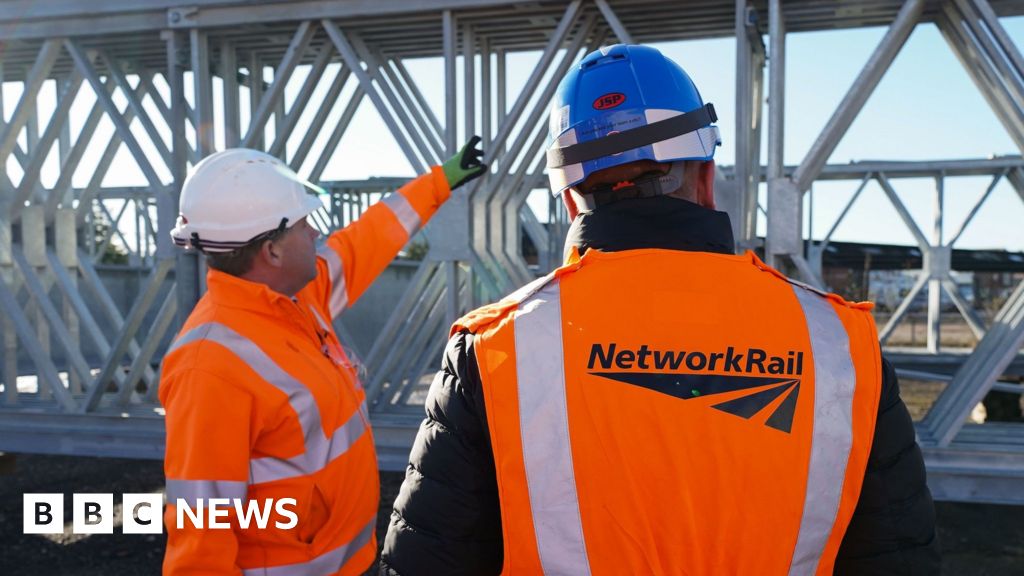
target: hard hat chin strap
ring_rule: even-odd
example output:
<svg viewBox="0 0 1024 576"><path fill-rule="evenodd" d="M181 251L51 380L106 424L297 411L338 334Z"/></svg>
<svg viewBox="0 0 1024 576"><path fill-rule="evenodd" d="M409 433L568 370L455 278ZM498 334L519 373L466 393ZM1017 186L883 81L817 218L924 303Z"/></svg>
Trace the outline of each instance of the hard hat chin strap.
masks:
<svg viewBox="0 0 1024 576"><path fill-rule="evenodd" d="M670 194L682 188L685 169L685 162L673 162L668 173L645 175L635 179L614 183L600 184L593 187L584 194L575 188L570 189L579 211L591 211L599 207L625 199L646 198Z"/></svg>

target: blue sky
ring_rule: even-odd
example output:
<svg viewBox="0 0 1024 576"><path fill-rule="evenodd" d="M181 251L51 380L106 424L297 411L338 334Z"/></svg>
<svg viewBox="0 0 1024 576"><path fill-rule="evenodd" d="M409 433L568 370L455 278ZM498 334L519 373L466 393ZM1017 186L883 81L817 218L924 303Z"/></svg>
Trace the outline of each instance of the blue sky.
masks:
<svg viewBox="0 0 1024 576"><path fill-rule="evenodd" d="M828 162L833 163L872 159L903 160L981 158L996 154L1020 154L934 26L918 26L892 66ZM799 163L883 35L884 28L790 34L787 39L786 164ZM735 129L735 47L732 38L659 44L659 48L687 69L707 101L715 103L724 142L716 158L723 165L733 164ZM369 101L365 100L323 175L324 179L359 179L377 175L412 175L412 170ZM1006 182L999 184L956 247L1024 250L1024 203ZM913 244L912 237L876 184L867 187L833 238L837 240ZM951 178L946 181L946 240L959 226L961 221L989 184L990 178ZM858 182L822 183L815 185L814 235L818 239L829 228L857 186ZM896 180L896 189L926 235L931 236L932 180ZM438 58L406 62L436 114L443 120L443 64ZM144 179L123 147L104 185L144 185ZM537 53L510 55L508 75L509 105L532 69ZM85 88L72 107L72 133L76 134L93 102L92 94ZM98 158L113 128L105 118L82 165L87 167ZM1024 46L1024 17L1001 20L1018 46ZM4 83L5 114L9 117L21 89L16 84ZM325 124L332 128L355 84L351 80ZM50 186L58 177L55 153L44 166L43 183ZM53 86L45 87L39 101L43 119L53 107ZM311 101L318 102L338 67L332 64ZM324 130L301 172L309 172L329 130ZM290 83L285 99L293 98L306 72L300 68ZM90 176L88 168L77 171L73 184L84 187ZM530 203L541 211L546 202L544 192L537 190ZM296 132L300 135L314 111L308 110ZM9 163L12 178L17 182L21 173ZM145 136L140 137L144 149L153 150ZM299 136L292 135L289 150L298 144ZM167 181L167 172L158 166L157 171ZM805 217L805 231L812 218ZM243 127L249 121L243 111Z"/></svg>

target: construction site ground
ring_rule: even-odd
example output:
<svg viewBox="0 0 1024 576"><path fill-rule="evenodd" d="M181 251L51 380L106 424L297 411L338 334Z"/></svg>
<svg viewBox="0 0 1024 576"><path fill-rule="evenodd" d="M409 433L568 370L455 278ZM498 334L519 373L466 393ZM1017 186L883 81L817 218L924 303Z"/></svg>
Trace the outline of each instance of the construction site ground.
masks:
<svg viewBox="0 0 1024 576"><path fill-rule="evenodd" d="M66 510L70 510L72 493L115 493L115 503L121 493L154 492L164 489L161 462L98 458L22 455L17 457L14 470L0 477L0 574L7 576L138 576L159 574L166 536L125 535L116 527L114 535L70 535L70 517L65 535L22 535L22 494L27 493L64 493ZM937 506L939 535L943 551L943 573L951 575L1004 576L1024 574L1024 511L1021 507L939 502ZM391 506L402 480L401 473L382 473L381 509L378 519L378 542L382 540Z"/></svg>

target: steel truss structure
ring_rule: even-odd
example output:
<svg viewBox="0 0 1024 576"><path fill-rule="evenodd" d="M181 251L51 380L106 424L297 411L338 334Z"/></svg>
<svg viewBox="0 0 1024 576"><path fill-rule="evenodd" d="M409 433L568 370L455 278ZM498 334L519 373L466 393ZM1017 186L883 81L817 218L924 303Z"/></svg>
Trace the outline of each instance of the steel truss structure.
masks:
<svg viewBox="0 0 1024 576"><path fill-rule="evenodd" d="M953 375L929 374L950 382L918 429L937 498L1024 504L1024 428L1007 424L964 425L971 408L993 387L1019 392L1022 387L998 382L1024 344L1024 285L1019 286L989 326L959 296L950 279L950 249L999 181L1010 181L1024 201L1024 162L1021 157L925 162L874 162L827 167L828 159L916 25L936 25L1017 145L1024 151L1024 61L998 17L1024 14L1024 5L1006 0L825 0L793 1L703 0L682 9L667 0L438 0L372 1L112 0L104 3L10 0L0 15L0 80L20 86L18 100L0 105L0 153L0 327L3 333L0 451L162 458L163 422L156 400L161 350L203 291L203 266L194 256L174 251L168 236L186 169L222 145L265 149L332 192L332 201L316 219L324 232L349 223L370 203L401 184L400 178L325 183L322 176L362 103L374 107L408 164L420 174L453 153L468 134L481 133L491 171L448 202L417 239L430 246L402 298L380 314L387 318L369 350L360 349L383 468L402 468L422 411L420 404L452 319L479 303L495 299L560 262L566 214L553 202L545 225L525 203L530 191L543 186L547 109L561 76L585 53L609 42L647 42L733 36L737 45L736 161L729 178L718 181L720 201L731 212L741 248L758 248L758 185L768 182L766 255L772 263L812 284L821 284L821 255L849 205L823 240L807 242L801 231L804 195L816 180L841 179L861 182L851 206L869 181L879 184L921 247L925 262L916 286L880 334L884 342L918 293L927 287L930 305L927 355L940 352L939 297L945 289L981 341ZM784 55L787 32L885 25L889 30L799 166L783 166ZM952 239L942 239L943 182L964 175L991 175L993 182ZM112 242L128 247L128 266L147 275L125 314L102 280L99 263ZM899 177L935 177L936 223L930 237L917 227L893 186ZM408 65L421 58L442 59L444 110L435 110ZM127 151L149 185L136 188L102 186L120 151ZM522 85L510 86L506 72L509 55L527 50L536 55L536 66ZM760 165L765 67L770 73L767 166ZM72 120L71 107L83 91L96 100L84 121ZM538 250L538 264L529 266L522 252L524 234ZM37 385L19 387L19 352L27 356L20 372L37 375ZM56 182L43 184L44 166L52 156L59 167ZM37 105L44 90L54 90L56 106L43 112ZM114 136L100 143L95 136L102 121L113 124ZM94 166L81 163L92 145L103 151ZM88 185L76 188L72 176L88 170ZM344 314L337 325L345 340Z"/></svg>

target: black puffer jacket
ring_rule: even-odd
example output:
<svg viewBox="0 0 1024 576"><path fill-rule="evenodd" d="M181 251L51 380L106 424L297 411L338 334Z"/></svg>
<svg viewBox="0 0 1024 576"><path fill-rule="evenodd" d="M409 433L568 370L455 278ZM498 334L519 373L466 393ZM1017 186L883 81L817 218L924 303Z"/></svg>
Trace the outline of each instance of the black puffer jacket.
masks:
<svg viewBox="0 0 1024 576"><path fill-rule="evenodd" d="M434 378L426 404L427 414L412 450L405 480L397 499L384 545L380 571L381 575L499 575L503 558L501 523L494 464L472 334L459 333L449 340L441 369ZM939 556L933 503L926 484L923 458L915 440L913 423L900 397L897 377L891 365L883 359L883 383L875 434L861 497L839 552L835 574L910 575L939 573ZM567 244L606 251L652 248L728 253L734 252L728 216L679 199L659 198L621 201L575 219Z"/></svg>

